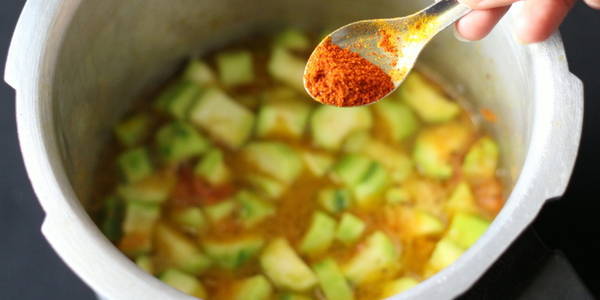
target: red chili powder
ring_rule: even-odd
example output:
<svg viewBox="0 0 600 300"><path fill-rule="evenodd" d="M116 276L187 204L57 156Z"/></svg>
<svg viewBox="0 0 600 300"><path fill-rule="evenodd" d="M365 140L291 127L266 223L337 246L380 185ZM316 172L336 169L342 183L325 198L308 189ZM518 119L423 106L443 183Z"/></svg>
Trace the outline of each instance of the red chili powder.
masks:
<svg viewBox="0 0 600 300"><path fill-rule="evenodd" d="M383 29L379 29L379 33L381 37L381 38L378 45L380 47L385 51L394 55L398 55L398 51L397 47L391 42L392 36L387 30Z"/></svg>
<svg viewBox="0 0 600 300"><path fill-rule="evenodd" d="M322 103L339 106L355 106L368 104L378 100L393 90L394 86L391 77L378 67L356 53L333 44L329 38L316 49L308 63L305 77L306 87L313 97Z"/></svg>

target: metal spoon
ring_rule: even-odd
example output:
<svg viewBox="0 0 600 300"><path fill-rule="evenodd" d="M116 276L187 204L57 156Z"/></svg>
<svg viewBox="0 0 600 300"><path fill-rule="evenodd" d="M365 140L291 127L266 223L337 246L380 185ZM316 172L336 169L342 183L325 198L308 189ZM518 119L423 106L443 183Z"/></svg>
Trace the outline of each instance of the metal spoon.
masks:
<svg viewBox="0 0 600 300"><path fill-rule="evenodd" d="M330 39L333 44L349 50L358 54L380 68L391 77L394 87L390 92L394 91L404 80L414 65L421 51L435 35L471 11L469 7L454 0L441 0L418 12L408 16L397 18L365 20L352 23L339 28L324 38L317 48ZM391 47L380 47L384 33L388 36L388 42L399 51L387 51ZM309 95L318 101L320 101L308 90L305 77L304 86ZM315 50L309 59L309 64L314 58ZM385 97L367 103L373 103ZM309 68L305 68L305 75Z"/></svg>

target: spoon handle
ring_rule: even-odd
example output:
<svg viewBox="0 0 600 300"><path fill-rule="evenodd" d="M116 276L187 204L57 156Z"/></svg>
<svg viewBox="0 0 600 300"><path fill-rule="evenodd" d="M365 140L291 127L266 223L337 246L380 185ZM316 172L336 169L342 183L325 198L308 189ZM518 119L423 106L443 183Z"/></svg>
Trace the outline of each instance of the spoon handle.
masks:
<svg viewBox="0 0 600 300"><path fill-rule="evenodd" d="M417 13L417 15L425 15L429 17L433 17L437 20L436 24L438 27L438 31L440 31L452 24L465 15L471 11L471 8L461 3L457 0L441 0L437 2Z"/></svg>

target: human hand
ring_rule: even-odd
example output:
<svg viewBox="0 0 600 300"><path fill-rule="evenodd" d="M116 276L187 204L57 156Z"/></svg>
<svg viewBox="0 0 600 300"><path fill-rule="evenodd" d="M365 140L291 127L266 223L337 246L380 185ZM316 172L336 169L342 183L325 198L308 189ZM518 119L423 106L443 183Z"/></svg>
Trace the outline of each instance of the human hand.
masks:
<svg viewBox="0 0 600 300"><path fill-rule="evenodd" d="M531 43L543 41L549 37L558 27L574 4L576 0L526 0L524 4L522 15L518 18L516 26L516 36L522 43ZM508 10L511 4L520 0L460 0L475 10L456 22L455 27L457 34L464 39L473 41L482 39L488 34ZM584 0L587 5L595 9L600 9L600 0Z"/></svg>

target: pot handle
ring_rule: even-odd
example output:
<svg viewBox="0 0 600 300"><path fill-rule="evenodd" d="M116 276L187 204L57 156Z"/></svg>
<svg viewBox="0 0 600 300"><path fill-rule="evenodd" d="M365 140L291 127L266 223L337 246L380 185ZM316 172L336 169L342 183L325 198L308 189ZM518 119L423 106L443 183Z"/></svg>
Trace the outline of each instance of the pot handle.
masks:
<svg viewBox="0 0 600 300"><path fill-rule="evenodd" d="M539 149L543 152L531 152L531 155L542 154L546 154L539 174L542 174L535 183L534 189L543 190L545 198L549 200L558 198L563 195L568 186L573 169L577 158L582 129L584 102L584 89L582 81L575 75L567 71L567 76L562 76L558 79L561 86L556 92L556 101L550 125L548 143L544 145L545 149Z"/></svg>

